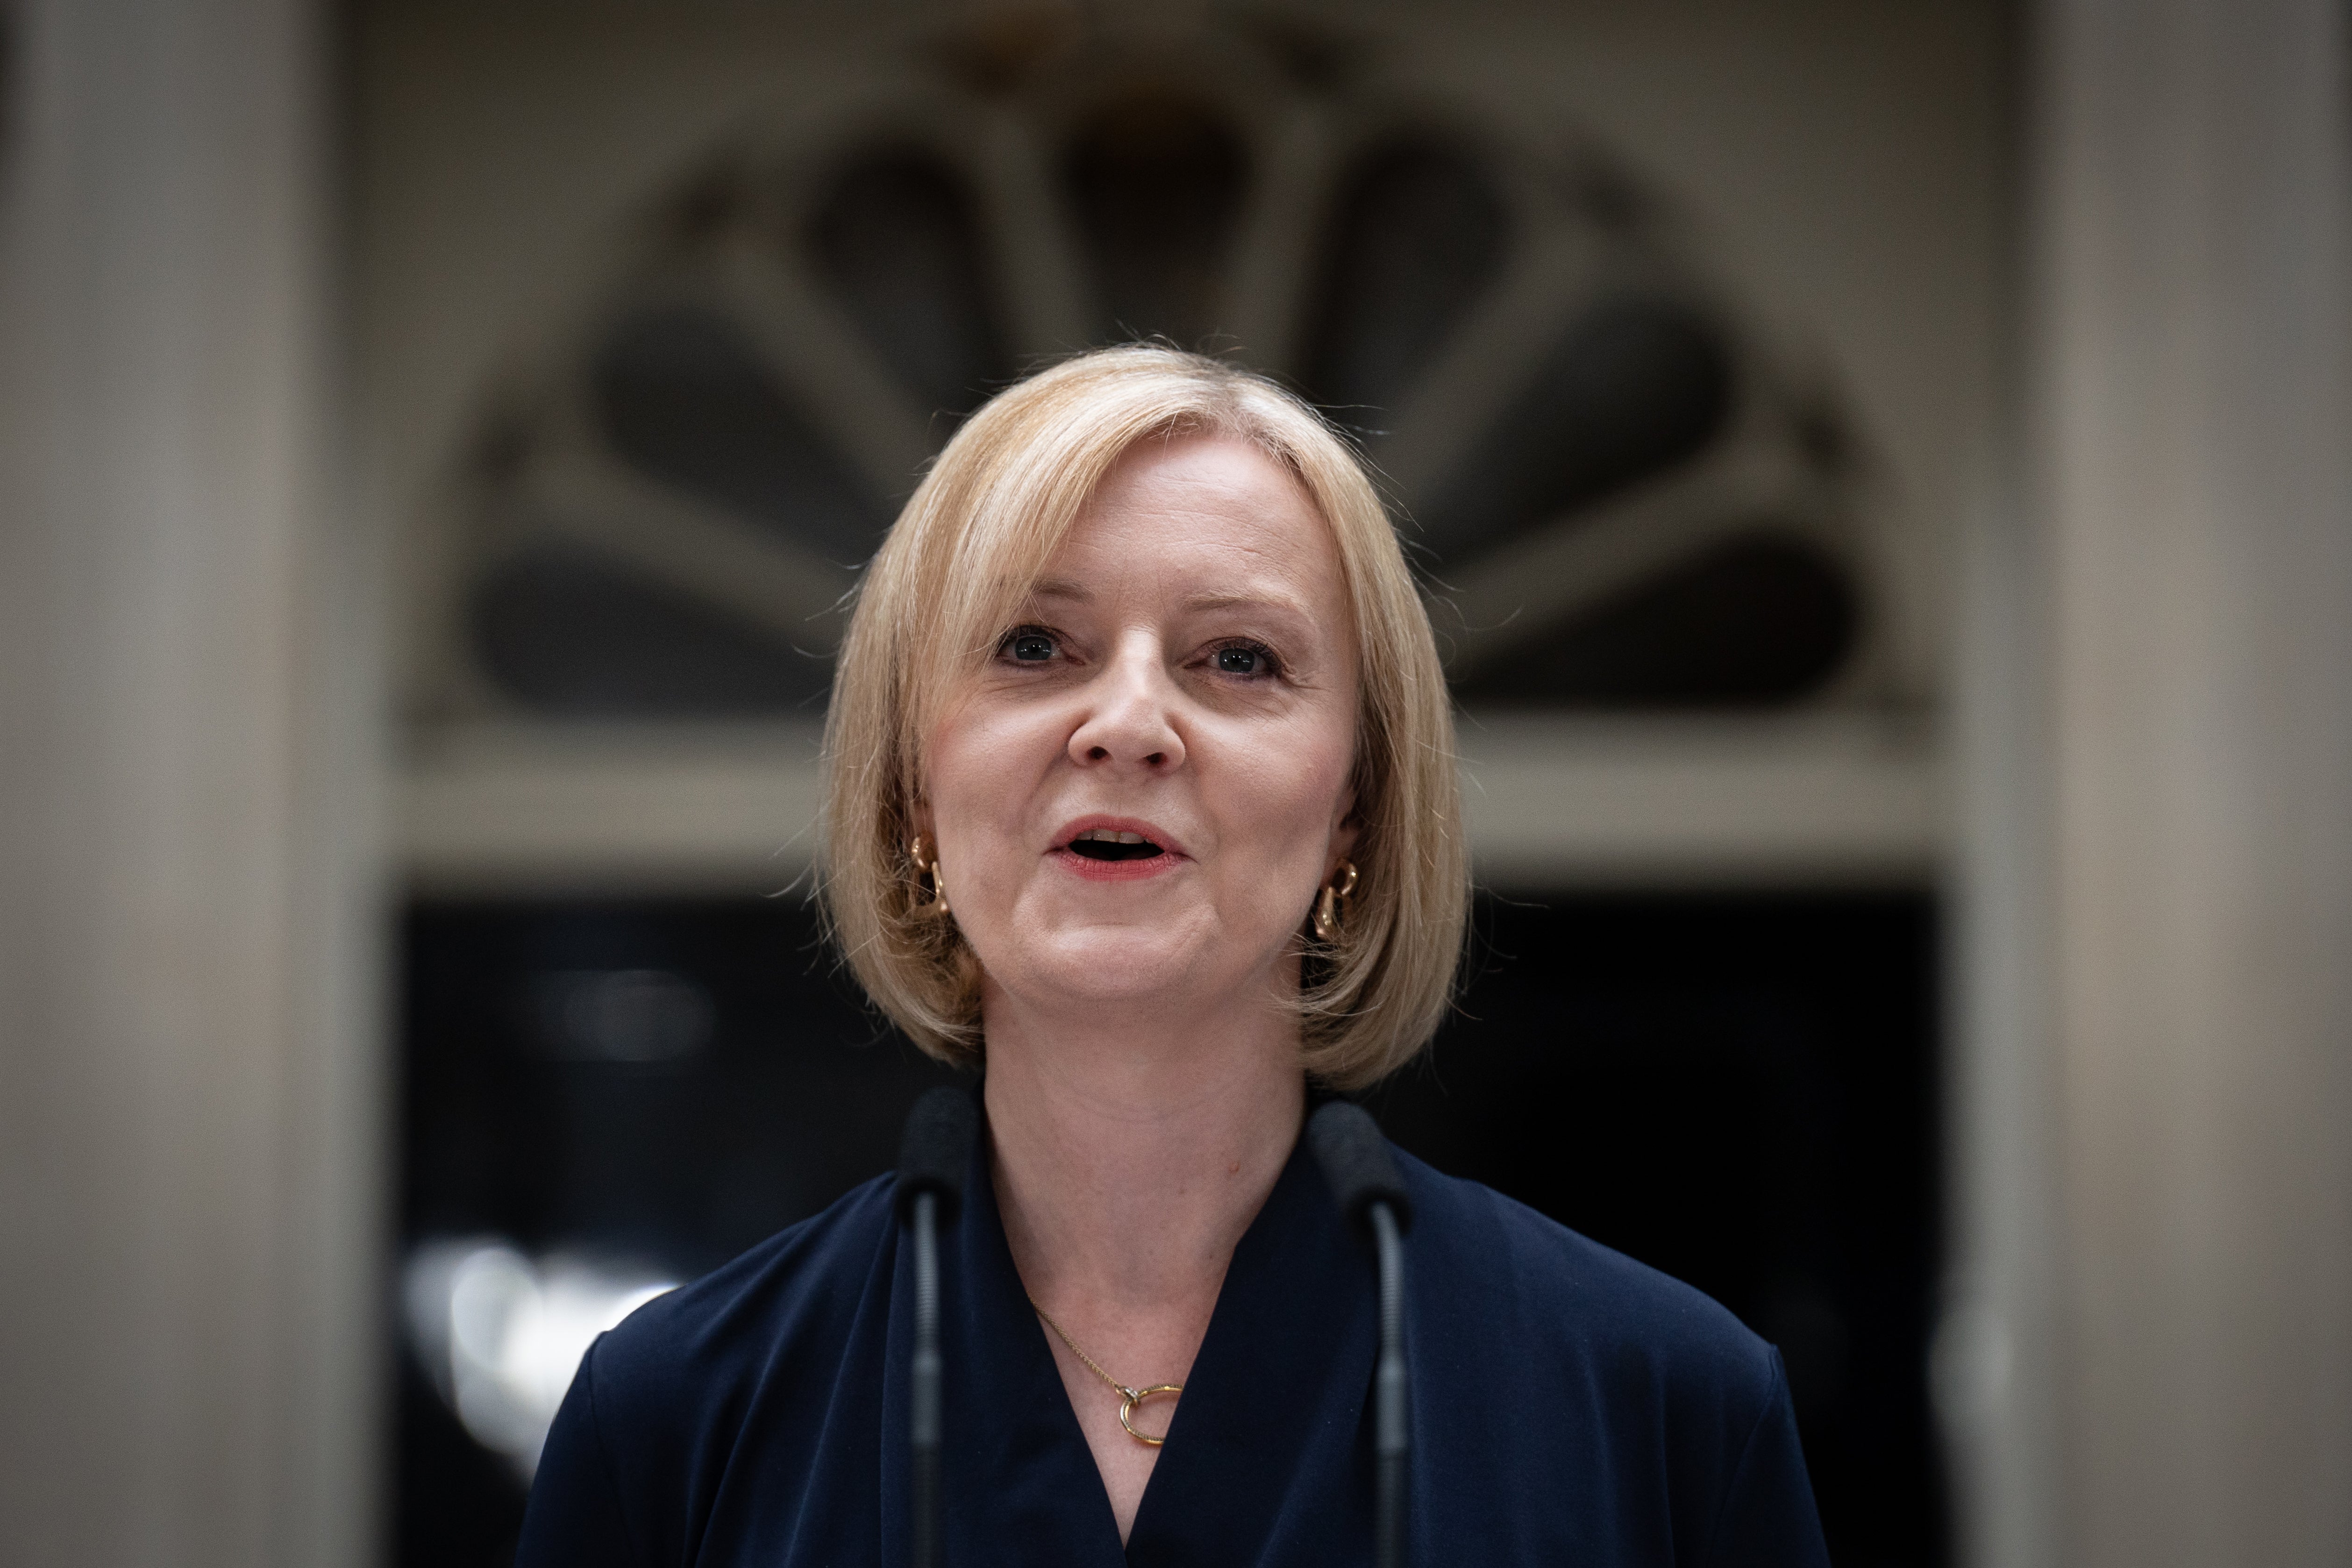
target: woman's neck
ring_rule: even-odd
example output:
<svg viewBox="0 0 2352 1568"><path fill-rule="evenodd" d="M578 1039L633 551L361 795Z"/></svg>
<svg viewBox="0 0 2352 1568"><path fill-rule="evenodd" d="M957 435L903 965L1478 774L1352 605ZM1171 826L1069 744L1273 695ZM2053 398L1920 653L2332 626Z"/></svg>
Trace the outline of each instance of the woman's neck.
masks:
<svg viewBox="0 0 2352 1568"><path fill-rule="evenodd" d="M1263 1004L1234 1009L1232 1017L1168 1008L1155 1028L1134 1022L1116 1028L1033 1016L1001 995L988 999L986 1100L993 1148L993 1179L1013 1253L1026 1285L1041 1303L1086 1301L1095 1315L1175 1315L1205 1324L1234 1247L1270 1193L1299 1135L1304 1097L1295 1014Z"/></svg>

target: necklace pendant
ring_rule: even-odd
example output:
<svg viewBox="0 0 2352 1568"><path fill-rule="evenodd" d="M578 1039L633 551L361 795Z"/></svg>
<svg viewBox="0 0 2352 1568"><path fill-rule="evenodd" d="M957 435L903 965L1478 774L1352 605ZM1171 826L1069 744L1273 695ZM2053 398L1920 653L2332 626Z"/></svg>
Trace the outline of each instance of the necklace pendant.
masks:
<svg viewBox="0 0 2352 1568"><path fill-rule="evenodd" d="M1154 1385L1139 1389L1114 1384L1124 1397L1119 1415L1120 1424L1131 1437L1146 1446L1156 1447L1164 1445L1165 1437L1150 1436L1139 1431L1132 1426L1130 1418L1137 1407L1146 1401L1158 1396L1181 1397L1183 1390L1181 1385L1172 1384Z"/></svg>

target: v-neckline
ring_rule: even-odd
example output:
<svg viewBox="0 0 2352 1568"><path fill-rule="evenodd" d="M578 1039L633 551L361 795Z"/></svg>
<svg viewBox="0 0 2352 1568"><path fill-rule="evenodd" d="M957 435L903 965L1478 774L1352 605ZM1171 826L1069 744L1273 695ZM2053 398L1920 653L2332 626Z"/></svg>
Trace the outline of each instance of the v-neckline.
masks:
<svg viewBox="0 0 2352 1568"><path fill-rule="evenodd" d="M1345 1231L1301 1138L1235 1251L1123 1551L1107 1489L1054 1356L1016 1272L994 1195L985 1136L976 1148L955 1241L957 1275L950 1376L950 1474L961 1468L975 1485L949 1483L967 1521L1004 1535L1029 1560L1110 1564L1238 1564L1252 1561L1291 1522L1337 1505L1360 1519L1366 1510L1332 1495L1369 1485L1355 1454L1377 1344L1370 1264Z"/></svg>

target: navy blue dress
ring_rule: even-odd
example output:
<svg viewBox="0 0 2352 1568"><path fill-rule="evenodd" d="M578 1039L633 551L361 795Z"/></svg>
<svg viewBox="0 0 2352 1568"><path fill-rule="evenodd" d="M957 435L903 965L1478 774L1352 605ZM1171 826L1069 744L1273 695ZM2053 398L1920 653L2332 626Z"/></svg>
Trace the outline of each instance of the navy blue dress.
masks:
<svg viewBox="0 0 2352 1568"><path fill-rule="evenodd" d="M1414 1565L1810 1568L1827 1563L1779 1355L1707 1298L1477 1184L1447 1177L1399 1152L1415 1213L1408 1249L1407 1347L1413 1400L1406 1552ZM986 1172L983 1139L959 1224L942 1239L945 1417L943 1557L950 1568L1014 1563L1065 1568L1315 1568L1371 1562L1370 1383L1376 1346L1373 1270L1366 1250L1344 1226L1302 1143L1240 1244L1122 1554L1111 1509L1041 1326L1023 1295ZM707 1277L644 1307L590 1350L549 1436L530 1503L518 1568L899 1568L908 1556L907 1373L911 1335L911 1250L894 1224L891 1179L883 1177Z"/></svg>

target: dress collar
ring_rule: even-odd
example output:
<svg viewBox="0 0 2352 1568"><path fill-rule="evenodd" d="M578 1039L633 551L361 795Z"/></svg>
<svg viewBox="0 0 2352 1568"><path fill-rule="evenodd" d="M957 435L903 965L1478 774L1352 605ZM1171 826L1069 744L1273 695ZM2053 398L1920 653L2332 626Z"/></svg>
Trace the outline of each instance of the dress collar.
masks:
<svg viewBox="0 0 2352 1568"><path fill-rule="evenodd" d="M1010 1256L982 1138L976 1144L962 1215L947 1247L943 1346L948 1357L947 1536L964 1562L1006 1557L1077 1564L1242 1564L1286 1556L1281 1542L1308 1531L1328 1552L1338 1536L1361 1531L1369 1556L1370 1456L1362 1419L1377 1344L1371 1263L1351 1238L1299 1140L1260 1212L1240 1240L1121 1558L1110 1505L1045 1335Z"/></svg>

